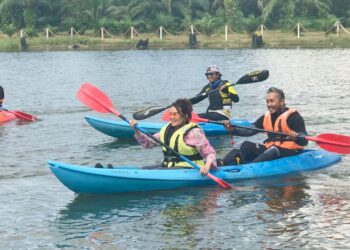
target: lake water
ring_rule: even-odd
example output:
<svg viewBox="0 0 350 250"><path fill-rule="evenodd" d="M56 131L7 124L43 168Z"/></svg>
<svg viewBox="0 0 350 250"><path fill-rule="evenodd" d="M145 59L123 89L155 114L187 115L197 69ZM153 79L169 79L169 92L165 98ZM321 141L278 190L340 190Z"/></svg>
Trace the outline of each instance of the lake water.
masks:
<svg viewBox="0 0 350 250"><path fill-rule="evenodd" d="M4 86L6 99L4 104L8 109L24 111L41 118L37 123L11 122L0 126L1 169L0 174L0 249L167 249L171 248L184 249L284 249L288 248L329 249L346 249L350 248L350 156L344 156L341 162L323 170L282 177L233 183L237 189L224 191L217 187L211 187L105 196L76 195L61 184L51 173L46 162L50 159L69 163L93 165L97 162L125 165L134 164L147 165L159 162L162 156L160 148L145 150L132 139L120 141L97 132L85 122L84 115L91 115L113 119L112 114L99 114L88 109L75 98L81 83L91 82L108 94L119 111L129 118L138 109L152 105L167 105L179 97L192 97L207 83L204 74L206 67L213 64L221 67L225 79L234 82L246 73L259 69L268 69L271 77L265 82L235 86L241 100L235 107L233 114L236 118L253 120L266 111L264 96L270 86L280 87L285 91L287 106L296 108L304 116L309 134L334 133L350 135L350 49L314 50L301 49L259 50L244 49L240 50L193 50L141 51L0 53L0 85ZM220 157L230 150L229 137L210 138ZM196 112L205 111L207 100L194 106ZM265 136L257 135L250 140L261 141ZM317 144L310 142L308 148L318 148ZM154 116L148 121L159 121L160 116ZM237 144L243 138L235 138Z"/></svg>

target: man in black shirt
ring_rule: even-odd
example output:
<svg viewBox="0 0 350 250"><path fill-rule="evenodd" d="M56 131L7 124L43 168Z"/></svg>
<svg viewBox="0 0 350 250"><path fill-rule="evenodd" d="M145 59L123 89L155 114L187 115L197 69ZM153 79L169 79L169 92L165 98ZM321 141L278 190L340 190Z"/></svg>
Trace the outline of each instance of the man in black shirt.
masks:
<svg viewBox="0 0 350 250"><path fill-rule="evenodd" d="M256 128L278 132L286 133L289 136L280 135L273 133L268 133L268 137L264 142L264 144L259 144L248 141L243 142L240 149L234 149L226 155L222 162L223 165L242 164L246 163L266 161L298 154L307 145L308 141L305 138L297 136L306 136L307 134L303 117L295 110L287 107L286 108L284 92L280 89L272 87L267 91L266 102L268 110L265 114L260 117L253 123L252 128ZM225 128L237 136L251 136L256 134L259 132L242 128L229 127L229 121L225 121Z"/></svg>

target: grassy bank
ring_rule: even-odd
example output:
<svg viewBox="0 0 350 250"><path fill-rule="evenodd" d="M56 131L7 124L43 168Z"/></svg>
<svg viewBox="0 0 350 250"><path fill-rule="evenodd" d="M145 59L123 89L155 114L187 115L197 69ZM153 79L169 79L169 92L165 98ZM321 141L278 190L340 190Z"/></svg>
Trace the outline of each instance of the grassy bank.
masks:
<svg viewBox="0 0 350 250"><path fill-rule="evenodd" d="M26 41L28 45L28 51L41 51L46 50L50 51L63 50L70 50L74 49L73 45L78 45L75 49L84 50L123 50L134 49L138 41L142 37L136 37L132 39L124 37L115 37L102 39L98 37L84 36L75 36L72 38L66 35L58 35L48 39L45 37L27 37ZM263 33L264 48L335 48L350 48L350 34L342 33L338 36L332 33L326 36L324 32L306 32L301 34L300 39L292 32L271 31L269 30ZM197 35L197 48L221 49L230 48L250 48L252 39L250 34L238 33L232 33L227 36L227 42L224 35L220 34L213 36L207 36L200 34ZM162 40L153 34L149 34L143 33L142 39L149 38L149 49L182 49L189 48L189 39L187 34L175 36L175 35L165 35ZM21 51L21 46L19 37L7 37L3 35L0 38L0 51Z"/></svg>

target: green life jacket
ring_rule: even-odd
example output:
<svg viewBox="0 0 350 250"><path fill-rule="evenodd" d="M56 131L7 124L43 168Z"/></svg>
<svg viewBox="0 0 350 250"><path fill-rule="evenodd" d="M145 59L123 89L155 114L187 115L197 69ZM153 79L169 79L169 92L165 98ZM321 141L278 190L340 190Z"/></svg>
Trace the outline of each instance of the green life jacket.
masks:
<svg viewBox="0 0 350 250"><path fill-rule="evenodd" d="M160 140L165 144L180 154L184 156L198 165L204 165L203 157L199 153L194 147L187 145L184 141L184 137L191 129L195 128L199 128L197 124L193 123L189 123L176 130L175 132L171 134L171 124L169 123L163 127L160 132ZM162 147L163 152L164 156L163 167L185 167L192 168L192 166L186 162L181 160L179 156L169 150L165 147Z"/></svg>

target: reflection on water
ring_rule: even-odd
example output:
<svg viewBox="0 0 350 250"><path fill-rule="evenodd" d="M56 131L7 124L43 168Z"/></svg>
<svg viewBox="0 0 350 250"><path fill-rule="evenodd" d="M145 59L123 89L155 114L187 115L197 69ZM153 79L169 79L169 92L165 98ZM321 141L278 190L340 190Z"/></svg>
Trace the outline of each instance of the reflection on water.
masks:
<svg viewBox="0 0 350 250"><path fill-rule="evenodd" d="M167 241L159 242L154 238L149 236L147 232L155 227L163 239L180 237L185 240L180 244L187 248L194 247L197 243L197 238L201 231L201 227L199 221L208 217L212 213L214 213L218 206L217 202L223 190L219 189L211 190L202 190L198 188L195 189L183 189L180 191L163 191L152 193L133 193L124 195L112 196L92 196L82 195L76 196L74 200L61 210L53 225L62 238L62 242L70 242L71 246L75 245L75 239L80 235L84 240L84 245L89 243L92 239L100 244L109 244L120 245L126 247L128 241L132 241L140 238L146 241L149 246L154 244L154 247L169 247L173 244L168 245ZM58 241L57 245L62 244ZM154 217L157 213L158 217Z"/></svg>
<svg viewBox="0 0 350 250"><path fill-rule="evenodd" d="M264 246L271 247L278 245L272 238L294 235L308 229L300 220L297 211L309 202L305 189L309 188L305 182L303 177L299 175L276 178L270 178L265 181L260 180L243 182L233 190L229 191L218 188L203 188L183 189L171 191L162 191L150 193L136 193L108 196L99 196L77 195L73 201L60 210L59 214L51 227L60 238L56 242L57 246L64 242L70 246L76 246L76 239L81 238L78 243L84 246L93 244L116 245L122 247L141 247L143 242L147 242L147 246L157 248L173 248L173 240L181 238L183 240L177 243L177 248L204 248L209 244L213 244L219 247L232 247L225 239L233 237L239 232L238 227L264 223L262 227L258 226L254 229L255 239L269 239L269 243ZM247 246L257 244L254 239ZM254 206L262 202L263 206ZM152 234L152 230L158 233ZM130 241L135 242L130 245Z"/></svg>
<svg viewBox="0 0 350 250"><path fill-rule="evenodd" d="M41 121L30 123L15 121L0 125L0 155L1 159L0 192L2 203L0 210L0 249L52 249L56 248L97 249L193 249L289 249L293 248L326 249L348 249L350 236L350 156L344 156L342 161L329 168L304 174L233 183L237 189L221 191L218 186L161 192L106 196L76 196L61 184L51 173L46 163L48 159L75 164L93 165L97 162L122 166L129 165L154 165L163 158L160 146L146 151L132 139L118 140L100 133L85 122L84 115L91 115L109 119L119 119L109 114L99 114L87 108L76 99L76 93L83 82L91 82L107 93L118 110L129 118L138 109L152 105L167 106L179 97L193 97L207 82L202 70L213 63L222 68L224 78L233 82L245 74L257 69L268 69L270 73L269 79L265 82L234 86L240 97L240 102L233 105L233 118L254 120L266 111L264 96L267 89L273 85L285 91L287 106L297 109L304 116L309 134L313 136L323 133L350 134L350 104L349 87L350 49L298 50L212 50L68 52L0 53L0 82L6 93L6 106L12 110L20 110L39 117ZM232 148L227 135L209 138L221 158ZM194 105L194 112L199 113L205 111L208 104L207 100ZM249 139L261 142L265 137L262 133ZM234 137L236 146L247 138ZM146 121L161 121L160 114ZM308 148L318 148L317 143L309 143Z"/></svg>

